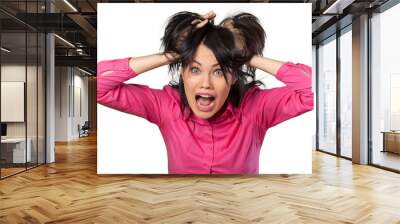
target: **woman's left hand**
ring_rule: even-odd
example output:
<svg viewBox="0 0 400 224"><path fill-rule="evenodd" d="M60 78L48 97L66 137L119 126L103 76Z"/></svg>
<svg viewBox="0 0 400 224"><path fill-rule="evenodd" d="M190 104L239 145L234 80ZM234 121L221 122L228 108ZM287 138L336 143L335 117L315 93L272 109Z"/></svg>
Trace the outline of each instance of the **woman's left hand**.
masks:
<svg viewBox="0 0 400 224"><path fill-rule="evenodd" d="M177 41L176 48L179 49L181 48L182 44L182 42L186 39L190 32L191 32L204 26L211 20L214 18L215 18L216 14L212 11L209 12L203 15L201 15L199 16L203 19L194 19L191 23L191 25L195 25L195 27L189 27L185 28L179 37Z"/></svg>
<svg viewBox="0 0 400 224"><path fill-rule="evenodd" d="M196 29L198 29L204 26L210 21L215 18L216 15L214 11L211 11L201 16L204 19L202 20L197 19L192 21L192 24L196 24Z"/></svg>
<svg viewBox="0 0 400 224"><path fill-rule="evenodd" d="M257 55L254 55L248 63L249 66L257 68L262 70L265 72L275 76L277 73L279 69L284 63L284 62L272 59Z"/></svg>

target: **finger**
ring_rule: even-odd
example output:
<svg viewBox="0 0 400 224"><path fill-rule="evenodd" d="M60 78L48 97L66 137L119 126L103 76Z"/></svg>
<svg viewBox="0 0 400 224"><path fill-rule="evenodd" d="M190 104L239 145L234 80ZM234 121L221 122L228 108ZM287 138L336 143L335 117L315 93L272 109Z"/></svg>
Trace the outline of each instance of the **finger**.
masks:
<svg viewBox="0 0 400 224"><path fill-rule="evenodd" d="M217 15L212 11L211 11L207 13L206 14L201 16L202 18L207 19L211 19L215 17Z"/></svg>
<svg viewBox="0 0 400 224"><path fill-rule="evenodd" d="M216 14L212 14L214 15L209 16L207 19L211 20L215 18L216 16Z"/></svg>
<svg viewBox="0 0 400 224"><path fill-rule="evenodd" d="M203 20L197 19L193 20L191 23L192 25L198 23L202 21Z"/></svg>
<svg viewBox="0 0 400 224"><path fill-rule="evenodd" d="M215 17L217 15L212 11L207 14L207 19L209 19L209 20Z"/></svg>
<svg viewBox="0 0 400 224"><path fill-rule="evenodd" d="M196 28L200 28L207 24L208 23L208 19L206 19L196 25Z"/></svg>
<svg viewBox="0 0 400 224"><path fill-rule="evenodd" d="M209 16L214 12L210 11L211 12L208 12L205 14L200 16L205 19L209 17L207 16Z"/></svg>

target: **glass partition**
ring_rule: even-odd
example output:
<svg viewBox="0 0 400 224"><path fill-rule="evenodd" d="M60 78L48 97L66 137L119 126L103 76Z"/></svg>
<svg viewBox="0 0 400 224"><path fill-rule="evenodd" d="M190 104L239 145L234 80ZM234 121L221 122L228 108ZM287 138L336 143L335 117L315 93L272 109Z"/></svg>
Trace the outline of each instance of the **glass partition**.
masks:
<svg viewBox="0 0 400 224"><path fill-rule="evenodd" d="M46 91L45 90L46 86L45 81L45 69L46 61L45 63L46 58L45 45L46 43L45 34L41 33L38 33L38 63L37 67L38 71L37 80L37 87L38 93L37 99L38 103L37 108L37 127L38 131L37 138L37 144L38 150L37 161L39 165L45 163L45 157L46 159L45 150L45 95Z"/></svg>
<svg viewBox="0 0 400 224"><path fill-rule="evenodd" d="M37 65L38 61L37 50L37 46L38 36L36 32L28 32L27 35L27 54L28 52L27 59L27 97L26 101L27 105L26 109L27 111L27 141L28 145L26 149L30 151L30 157L28 161L27 166L29 168L37 165L37 152L38 146L37 142L38 122L37 116L38 102L37 103L38 93L37 83L38 75L38 67Z"/></svg>
<svg viewBox="0 0 400 224"><path fill-rule="evenodd" d="M0 59L1 103L0 107L1 129L2 136L0 148L0 178L4 178L41 164L45 163L45 63L46 56L45 47L46 42L44 33L20 21L7 14L0 12L0 35L1 55ZM2 6L14 9L17 16L24 16L24 12L33 13L39 13L43 12L44 1L21 1L5 2L1 1L0 8Z"/></svg>
<svg viewBox="0 0 400 224"><path fill-rule="evenodd" d="M352 158L352 34L351 25L343 31L340 37L340 120L341 124L340 127L341 129L340 133L341 145L340 149L341 155L345 157Z"/></svg>
<svg viewBox="0 0 400 224"><path fill-rule="evenodd" d="M327 152L336 154L336 37L332 35L326 42L319 45L318 50L318 119L318 149Z"/></svg>
<svg viewBox="0 0 400 224"><path fill-rule="evenodd" d="M20 172L26 169L26 161L30 162L31 154L30 150L27 151L26 133L26 79L27 71L26 60L27 56L26 47L26 32L3 33L1 35L1 44L2 48L1 57L1 119L2 128L1 153L2 168L1 175L4 177Z"/></svg>

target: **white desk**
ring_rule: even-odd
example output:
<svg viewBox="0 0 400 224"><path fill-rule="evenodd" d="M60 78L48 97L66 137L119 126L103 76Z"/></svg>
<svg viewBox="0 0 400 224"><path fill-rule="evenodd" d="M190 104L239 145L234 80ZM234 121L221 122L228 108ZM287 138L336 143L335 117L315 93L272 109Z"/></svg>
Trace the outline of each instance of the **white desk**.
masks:
<svg viewBox="0 0 400 224"><path fill-rule="evenodd" d="M2 148L3 147L14 147L12 148L13 154L12 152L13 158L12 162L15 163L20 163L31 162L31 148L32 142L30 138L27 138L27 146L26 155L25 152L25 138L8 138L4 139L1 139ZM27 161L24 160L28 159L27 160Z"/></svg>

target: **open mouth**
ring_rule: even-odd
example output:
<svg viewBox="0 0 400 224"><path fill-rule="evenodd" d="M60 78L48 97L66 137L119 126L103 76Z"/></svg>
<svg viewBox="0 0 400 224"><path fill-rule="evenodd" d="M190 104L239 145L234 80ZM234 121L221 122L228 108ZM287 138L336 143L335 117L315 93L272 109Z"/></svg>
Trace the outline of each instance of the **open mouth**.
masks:
<svg viewBox="0 0 400 224"><path fill-rule="evenodd" d="M199 110L204 112L208 112L212 110L214 105L215 97L210 95L207 95L199 94L195 96L196 102L196 104Z"/></svg>

